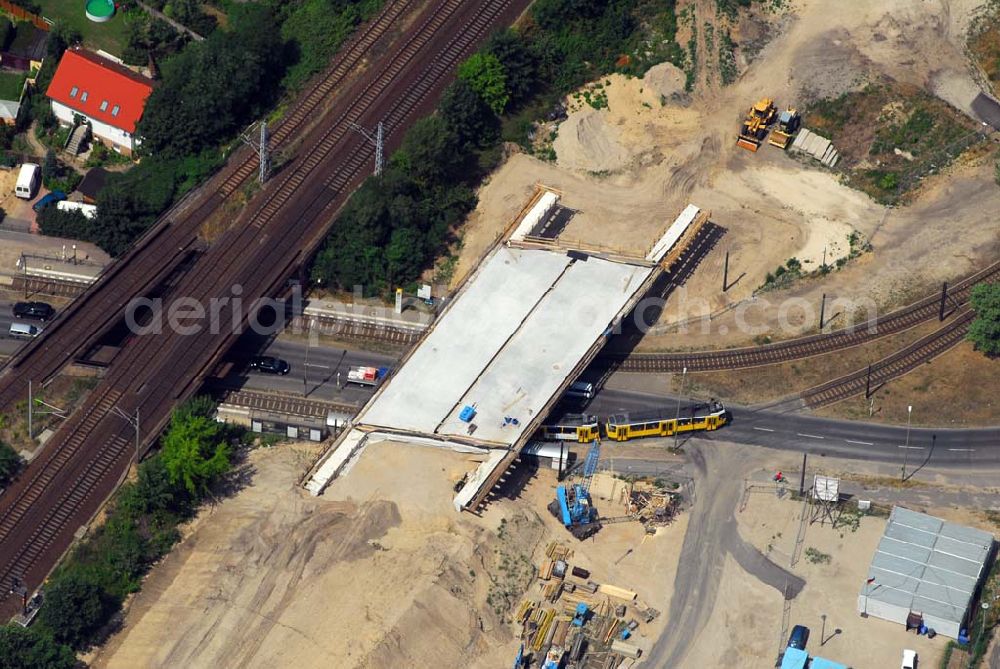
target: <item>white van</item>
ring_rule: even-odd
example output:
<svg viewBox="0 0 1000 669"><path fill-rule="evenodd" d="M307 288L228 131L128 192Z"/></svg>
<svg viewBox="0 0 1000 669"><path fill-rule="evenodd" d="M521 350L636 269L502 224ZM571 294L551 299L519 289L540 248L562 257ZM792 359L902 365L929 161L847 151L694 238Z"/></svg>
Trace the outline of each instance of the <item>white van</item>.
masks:
<svg viewBox="0 0 1000 669"><path fill-rule="evenodd" d="M37 326L23 323L15 323L10 324L9 332L9 336L13 338L32 339L42 332Z"/></svg>
<svg viewBox="0 0 1000 669"><path fill-rule="evenodd" d="M15 195L20 198L29 200L33 198L37 191L39 185L40 175L40 165L32 163L24 163L21 167L15 189Z"/></svg>

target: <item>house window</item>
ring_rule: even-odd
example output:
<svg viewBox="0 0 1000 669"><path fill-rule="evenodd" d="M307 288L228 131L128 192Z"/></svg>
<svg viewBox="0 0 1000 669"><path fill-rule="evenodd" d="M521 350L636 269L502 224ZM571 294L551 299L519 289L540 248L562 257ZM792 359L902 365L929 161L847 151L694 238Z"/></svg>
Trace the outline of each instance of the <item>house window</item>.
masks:
<svg viewBox="0 0 1000 669"><path fill-rule="evenodd" d="M89 92L85 91L81 93L80 101L82 102L86 102L88 98L88 93Z"/></svg>
<svg viewBox="0 0 1000 669"><path fill-rule="evenodd" d="M120 111L120 107L119 105L115 105L112 109L111 113L113 117L117 117Z"/></svg>
<svg viewBox="0 0 1000 669"><path fill-rule="evenodd" d="M79 91L78 87L74 86L71 90L70 92L70 96L71 98L75 98Z"/></svg>
<svg viewBox="0 0 1000 669"><path fill-rule="evenodd" d="M108 102L109 101L105 100L101 102L99 109L103 112L107 110L108 106Z"/></svg>

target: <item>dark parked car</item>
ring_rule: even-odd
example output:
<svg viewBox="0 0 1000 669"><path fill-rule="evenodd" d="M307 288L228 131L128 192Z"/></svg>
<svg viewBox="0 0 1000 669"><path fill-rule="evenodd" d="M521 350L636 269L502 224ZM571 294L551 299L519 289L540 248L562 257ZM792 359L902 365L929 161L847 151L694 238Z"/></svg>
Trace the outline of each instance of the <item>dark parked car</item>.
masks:
<svg viewBox="0 0 1000 669"><path fill-rule="evenodd" d="M805 650L809 635L809 630L807 627L800 625L793 626L788 643L788 647L801 650Z"/></svg>
<svg viewBox="0 0 1000 669"><path fill-rule="evenodd" d="M37 213L40 212L48 206L67 199L66 193L56 190L47 194L38 200L31 208Z"/></svg>
<svg viewBox="0 0 1000 669"><path fill-rule="evenodd" d="M19 302L13 305L12 311L15 318L24 319L32 319L45 322L51 319L55 314L55 309L49 304L42 302Z"/></svg>
<svg viewBox="0 0 1000 669"><path fill-rule="evenodd" d="M286 361L270 356L261 356L253 358L250 362L249 368L253 371L270 374L284 375L288 374L290 370L290 366Z"/></svg>

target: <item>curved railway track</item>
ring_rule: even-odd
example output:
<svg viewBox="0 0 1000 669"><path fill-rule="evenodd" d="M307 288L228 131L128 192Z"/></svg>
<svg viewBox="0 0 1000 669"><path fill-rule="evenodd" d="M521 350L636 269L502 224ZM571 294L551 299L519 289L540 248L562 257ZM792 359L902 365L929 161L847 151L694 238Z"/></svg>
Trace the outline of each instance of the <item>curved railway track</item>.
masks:
<svg viewBox="0 0 1000 669"><path fill-rule="evenodd" d="M699 372L741 369L793 361L847 349L907 330L938 317L940 306L940 294L933 294L880 318L876 318L855 327L760 346L708 351L668 353L633 353L626 356L611 354L602 357L617 361L619 371L645 373L668 373L679 372L686 368L688 372ZM1000 261L950 286L948 294L953 302L963 308L967 304L972 287L977 283L1000 279ZM953 313L952 320L958 317Z"/></svg>
<svg viewBox="0 0 1000 669"><path fill-rule="evenodd" d="M372 148L345 127L347 123L383 119L390 128L401 128L432 107L435 94L443 88L455 65L492 29L515 17L527 2L506 0L445 0L424 9L423 20L376 72L369 72L350 83L328 123L313 126L304 141L311 153L289 165L281 179L269 184L233 226L179 277L170 295L193 297L203 304L212 298L228 296L233 285L241 285L245 298L281 294L287 278L317 245L353 187L368 175ZM168 420L171 407L195 391L211 368L238 335L234 332L204 333L193 337L167 331L160 334L130 338L82 409L52 439L44 453L0 500L0 585L6 585L15 574L31 586L37 585L69 544L76 528L84 524L116 485L134 454L132 428L114 413L113 407L142 412L142 444L148 443ZM230 301L221 311L221 323L227 323L238 314Z"/></svg>
<svg viewBox="0 0 1000 669"><path fill-rule="evenodd" d="M947 325L873 364L870 373L867 367L815 387L801 393L801 398L809 408L815 408L833 404L853 396L865 393L869 385L874 388L905 374L945 352L963 340L975 315L971 308L965 308L955 315Z"/></svg>
<svg viewBox="0 0 1000 669"><path fill-rule="evenodd" d="M235 153L225 168L202 188L192 192L173 207L120 258L116 261L45 330L45 334L24 347L6 366L0 380L0 409L22 398L28 378L39 383L49 378L71 360L85 352L99 336L121 318L124 305L132 298L145 294L162 281L179 265L201 251L197 241L198 228L256 173L257 160L251 151L244 149ZM334 58L330 66L299 99L289 114L280 121L269 140L271 150L282 150L305 128L318 122L317 115L339 87L350 81L376 44L390 36L400 19L414 5L414 0L395 0L388 3Z"/></svg>

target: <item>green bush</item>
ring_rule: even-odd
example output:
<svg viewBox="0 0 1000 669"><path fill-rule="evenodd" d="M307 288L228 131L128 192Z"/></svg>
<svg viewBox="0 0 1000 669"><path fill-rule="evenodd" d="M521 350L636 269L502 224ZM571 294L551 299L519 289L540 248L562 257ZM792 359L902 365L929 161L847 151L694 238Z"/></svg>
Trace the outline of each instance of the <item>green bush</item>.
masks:
<svg viewBox="0 0 1000 669"><path fill-rule="evenodd" d="M76 666L76 657L70 648L55 641L50 634L35 628L25 628L15 624L0 625L0 669L71 669Z"/></svg>
<svg viewBox="0 0 1000 669"><path fill-rule="evenodd" d="M970 326L967 338L974 343L976 349L991 357L1000 356L1000 283L982 283L973 287L970 298L971 303L976 315Z"/></svg>
<svg viewBox="0 0 1000 669"><path fill-rule="evenodd" d="M0 440L0 487L5 487L16 474L23 464L23 460L15 450L7 444Z"/></svg>
<svg viewBox="0 0 1000 669"><path fill-rule="evenodd" d="M56 640L76 648L84 648L92 643L98 630L105 624L109 615L117 607L117 602L110 598L93 579L80 570L65 570L54 577L46 587L44 603L39 613L39 622L43 627L51 632Z"/></svg>

